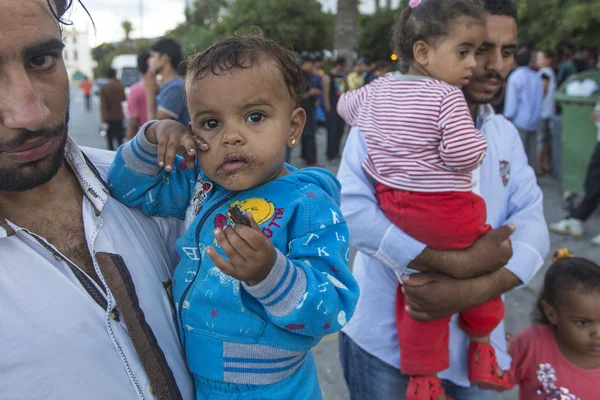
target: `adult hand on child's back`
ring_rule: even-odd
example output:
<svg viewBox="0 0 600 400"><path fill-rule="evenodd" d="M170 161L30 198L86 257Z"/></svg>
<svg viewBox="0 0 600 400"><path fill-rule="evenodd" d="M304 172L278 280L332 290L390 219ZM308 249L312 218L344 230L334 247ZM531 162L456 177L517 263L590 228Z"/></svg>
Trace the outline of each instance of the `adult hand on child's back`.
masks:
<svg viewBox="0 0 600 400"><path fill-rule="evenodd" d="M193 136L190 128L185 126L174 120L161 120L151 125L146 129L145 136L150 143L158 145L158 154L157 159L159 166L163 167L168 171L172 171L176 154L179 154L184 157L187 169L195 167L196 147L206 152L208 145L198 138Z"/></svg>
<svg viewBox="0 0 600 400"><path fill-rule="evenodd" d="M222 250L229 260L222 257L213 246L207 247L207 254L216 266L224 273L238 280L243 281L252 286L257 284L264 280L272 269L276 259L276 253L273 244L264 236L259 227L250 213L245 214L250 223L250 227L237 223L235 227L227 226L223 229L219 228L215 229L214 235Z"/></svg>

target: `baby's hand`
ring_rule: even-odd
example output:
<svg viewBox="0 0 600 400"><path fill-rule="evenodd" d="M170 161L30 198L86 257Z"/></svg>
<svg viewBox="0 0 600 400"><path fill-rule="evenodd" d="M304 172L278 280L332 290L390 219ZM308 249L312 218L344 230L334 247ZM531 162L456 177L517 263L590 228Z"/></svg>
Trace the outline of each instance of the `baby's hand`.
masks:
<svg viewBox="0 0 600 400"><path fill-rule="evenodd" d="M145 132L145 136L150 143L158 145L158 155L157 159L159 167L164 167L166 171L172 171L176 153L178 153L184 157L187 168L193 168L195 165L196 147L204 151L207 147L203 141L198 138L194 139L191 130L178 122L171 120L161 120L149 126Z"/></svg>
<svg viewBox="0 0 600 400"><path fill-rule="evenodd" d="M250 213L245 214L251 226L249 227L239 223L234 227L228 226L222 229L218 228L214 230L214 236L229 260L226 260L211 246L207 248L207 253L215 265L224 273L240 281L244 281L251 286L259 283L266 278L272 268L276 258L275 250L273 245L263 234Z"/></svg>

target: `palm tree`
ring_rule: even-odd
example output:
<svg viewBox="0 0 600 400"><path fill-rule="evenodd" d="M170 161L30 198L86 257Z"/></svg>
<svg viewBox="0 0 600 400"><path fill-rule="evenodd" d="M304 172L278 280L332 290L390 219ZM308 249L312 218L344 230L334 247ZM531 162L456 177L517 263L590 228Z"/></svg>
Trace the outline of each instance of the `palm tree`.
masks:
<svg viewBox="0 0 600 400"><path fill-rule="evenodd" d="M124 30L125 36L125 41L130 41L130 35L133 29L133 26L131 22L126 20L124 21L123 21L121 25L123 30Z"/></svg>
<svg viewBox="0 0 600 400"><path fill-rule="evenodd" d="M389 10L393 9L392 8L392 0L386 0L386 8Z"/></svg>
<svg viewBox="0 0 600 400"><path fill-rule="evenodd" d="M379 10L381 7L381 0L374 0L375 2L375 6L376 10Z"/></svg>
<svg viewBox="0 0 600 400"><path fill-rule="evenodd" d="M335 48L340 56L346 58L348 68L352 67L354 52L357 46L358 40L358 19L359 15L358 10L358 0L337 0L337 10L335 32Z"/></svg>

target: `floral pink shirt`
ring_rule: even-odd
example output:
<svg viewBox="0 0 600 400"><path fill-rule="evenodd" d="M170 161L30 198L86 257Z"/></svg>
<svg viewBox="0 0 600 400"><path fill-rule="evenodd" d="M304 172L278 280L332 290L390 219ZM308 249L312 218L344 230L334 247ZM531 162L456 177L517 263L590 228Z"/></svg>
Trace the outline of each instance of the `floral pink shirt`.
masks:
<svg viewBox="0 0 600 400"><path fill-rule="evenodd" d="M569 362L560 350L556 342L552 328L544 325L534 325L525 329L515 336L508 351L512 357L511 376L520 387L519 400L589 400L600 399L600 368L588 370L580 368Z"/></svg>

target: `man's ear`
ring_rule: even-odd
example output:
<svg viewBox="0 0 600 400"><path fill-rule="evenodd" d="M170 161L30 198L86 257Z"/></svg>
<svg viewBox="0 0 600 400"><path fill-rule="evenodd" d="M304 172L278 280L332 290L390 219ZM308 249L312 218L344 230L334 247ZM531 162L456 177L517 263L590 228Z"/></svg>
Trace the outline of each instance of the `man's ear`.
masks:
<svg viewBox="0 0 600 400"><path fill-rule="evenodd" d="M287 139L287 147L291 148L295 147L298 143L306 122L306 113L304 109L299 107L292 111L290 122L290 128Z"/></svg>
<svg viewBox="0 0 600 400"><path fill-rule="evenodd" d="M541 300L541 305L544 313L549 321L552 325L556 325L558 322L558 314L556 310L549 303L544 300Z"/></svg>
<svg viewBox="0 0 600 400"><path fill-rule="evenodd" d="M424 41L420 40L413 43L413 55L415 60L419 65L423 66L427 66L429 62L430 52L430 45Z"/></svg>

